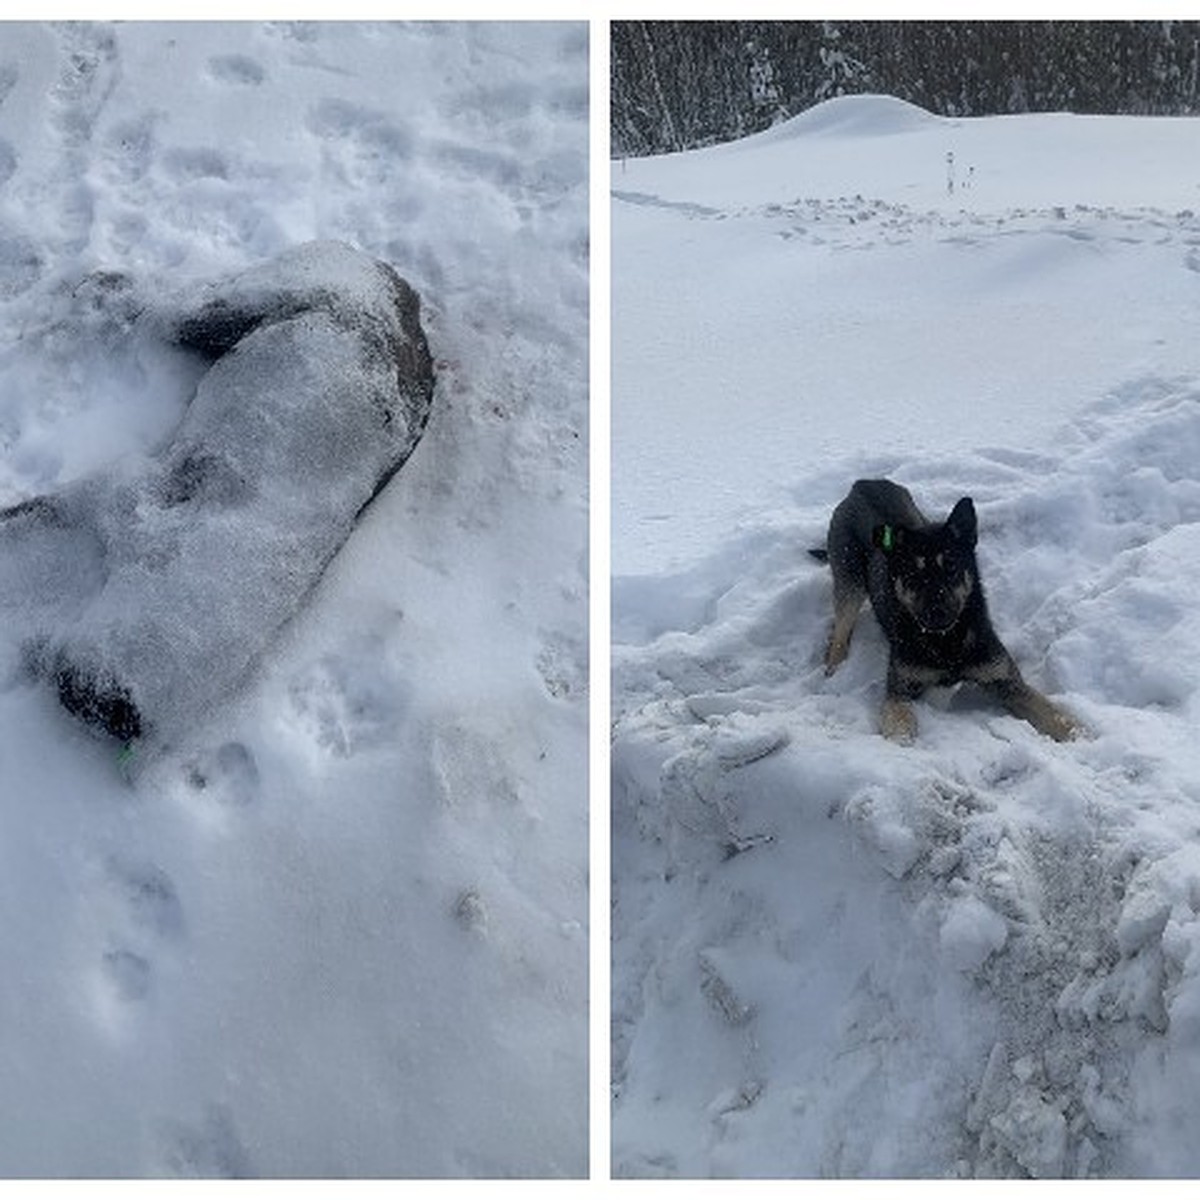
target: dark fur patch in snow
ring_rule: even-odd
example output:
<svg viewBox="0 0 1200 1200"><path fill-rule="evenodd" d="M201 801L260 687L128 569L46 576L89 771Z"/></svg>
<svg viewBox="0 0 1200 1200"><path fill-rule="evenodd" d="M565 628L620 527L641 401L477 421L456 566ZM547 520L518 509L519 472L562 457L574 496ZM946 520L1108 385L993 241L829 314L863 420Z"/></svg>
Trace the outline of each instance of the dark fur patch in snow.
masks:
<svg viewBox="0 0 1200 1200"><path fill-rule="evenodd" d="M52 681L66 710L123 741L155 734L166 738L194 721L243 679L281 626L294 615L367 506L414 451L429 418L435 380L417 293L390 267L338 243L310 243L213 286L180 312L140 303L135 329L204 355L209 364L171 441L135 479L114 470L0 512L0 537L8 563L6 587L26 589L28 659L36 673ZM115 289L97 288L96 303Z"/></svg>

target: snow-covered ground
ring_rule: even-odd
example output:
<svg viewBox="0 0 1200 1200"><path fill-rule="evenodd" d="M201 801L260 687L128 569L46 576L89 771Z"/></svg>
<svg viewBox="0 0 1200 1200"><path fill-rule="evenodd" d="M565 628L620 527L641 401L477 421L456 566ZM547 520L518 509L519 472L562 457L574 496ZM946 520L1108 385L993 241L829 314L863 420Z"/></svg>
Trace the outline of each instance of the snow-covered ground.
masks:
<svg viewBox="0 0 1200 1200"><path fill-rule="evenodd" d="M195 364L173 349L118 337L79 303L79 281L96 270L131 274L143 295L177 296L313 238L339 239L393 264L419 292L438 377L432 420L414 455L367 512L307 603L224 710L127 772L114 744L88 732L22 671L20 623L0 630L0 961L0 1175L579 1175L587 1170L587 664L588 30L577 24L6 24L0 28L0 505L15 504L99 472L130 471L171 437L196 382Z"/></svg>
<svg viewBox="0 0 1200 1200"><path fill-rule="evenodd" d="M761 136L699 152L613 164L613 1168L615 1175L1090 1176L1200 1174L1194 1118L1200 1099L1200 464L1200 121L1044 116L945 121L884 97L834 100ZM856 477L883 475L906 484L929 515L943 518L959 495L973 495L980 516L980 563L996 627L1031 680L1086 723L1088 736L1060 746L964 689L919 702L916 744L895 746L876 733L886 649L874 620L863 617L846 663L828 680L820 662L831 614L829 572L804 552L822 543L830 512Z"/></svg>

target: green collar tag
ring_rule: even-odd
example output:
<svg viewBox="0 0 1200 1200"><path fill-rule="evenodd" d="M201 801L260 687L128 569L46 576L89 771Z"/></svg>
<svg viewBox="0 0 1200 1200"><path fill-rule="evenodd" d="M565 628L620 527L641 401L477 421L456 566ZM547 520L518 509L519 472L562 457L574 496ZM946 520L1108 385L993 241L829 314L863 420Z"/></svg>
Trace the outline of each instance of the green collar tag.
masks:
<svg viewBox="0 0 1200 1200"><path fill-rule="evenodd" d="M886 552L890 552L894 546L894 533L891 525L883 525L881 535L881 547Z"/></svg>

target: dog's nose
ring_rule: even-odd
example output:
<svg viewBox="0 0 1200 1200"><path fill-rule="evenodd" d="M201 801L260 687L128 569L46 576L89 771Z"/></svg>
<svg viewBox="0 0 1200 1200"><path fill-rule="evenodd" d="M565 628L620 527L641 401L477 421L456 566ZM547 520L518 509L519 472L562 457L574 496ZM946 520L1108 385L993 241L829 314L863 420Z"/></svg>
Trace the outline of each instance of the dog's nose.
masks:
<svg viewBox="0 0 1200 1200"><path fill-rule="evenodd" d="M926 632L939 633L946 632L954 623L957 613L953 605L948 597L938 599L928 604L920 616L920 623Z"/></svg>

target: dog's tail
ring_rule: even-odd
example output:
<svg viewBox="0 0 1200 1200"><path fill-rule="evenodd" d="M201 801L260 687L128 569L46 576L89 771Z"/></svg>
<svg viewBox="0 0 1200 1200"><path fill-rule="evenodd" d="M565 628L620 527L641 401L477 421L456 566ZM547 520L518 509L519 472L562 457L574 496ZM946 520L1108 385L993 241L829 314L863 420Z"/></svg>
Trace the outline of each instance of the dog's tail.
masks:
<svg viewBox="0 0 1200 1200"><path fill-rule="evenodd" d="M821 547L811 548L807 551L813 558L820 562L824 563L828 563L828 552L826 548Z"/></svg>

